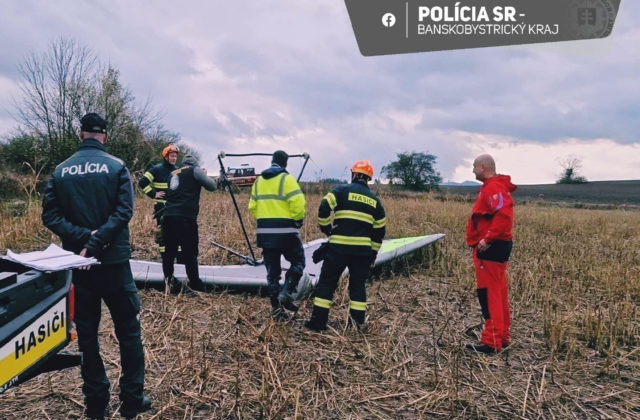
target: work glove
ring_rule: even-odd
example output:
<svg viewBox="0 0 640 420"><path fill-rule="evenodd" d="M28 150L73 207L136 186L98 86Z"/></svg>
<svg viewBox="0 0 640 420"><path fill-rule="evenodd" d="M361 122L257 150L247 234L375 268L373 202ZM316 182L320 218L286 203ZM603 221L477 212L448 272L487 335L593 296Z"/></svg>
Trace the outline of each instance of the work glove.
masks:
<svg viewBox="0 0 640 420"><path fill-rule="evenodd" d="M325 259L328 249L328 242L325 242L320 245L320 247L313 252L312 257L313 262L316 264Z"/></svg>
<svg viewBox="0 0 640 420"><path fill-rule="evenodd" d="M332 226L330 225L319 225L319 228L323 234L324 233L326 236L330 236L331 230L332 230Z"/></svg>

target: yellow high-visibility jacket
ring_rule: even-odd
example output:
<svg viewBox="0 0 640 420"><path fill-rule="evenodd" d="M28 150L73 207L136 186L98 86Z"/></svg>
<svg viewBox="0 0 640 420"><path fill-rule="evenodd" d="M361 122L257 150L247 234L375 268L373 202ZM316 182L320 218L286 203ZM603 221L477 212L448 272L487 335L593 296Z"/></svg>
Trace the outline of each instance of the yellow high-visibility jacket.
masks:
<svg viewBox="0 0 640 420"><path fill-rule="evenodd" d="M262 172L256 180L252 187L248 208L257 221L257 238L258 246L264 248L287 248L293 239L299 240L299 229L306 214L306 201L303 193L296 179L283 168L275 165Z"/></svg>

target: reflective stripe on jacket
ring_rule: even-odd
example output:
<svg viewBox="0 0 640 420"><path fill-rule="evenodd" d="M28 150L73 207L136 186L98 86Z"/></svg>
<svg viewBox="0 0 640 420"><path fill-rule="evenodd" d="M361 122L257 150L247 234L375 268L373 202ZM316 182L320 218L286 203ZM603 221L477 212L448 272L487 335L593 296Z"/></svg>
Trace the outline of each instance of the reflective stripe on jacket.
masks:
<svg viewBox="0 0 640 420"><path fill-rule="evenodd" d="M166 192L171 174L176 168L176 167L165 160L164 161L149 168L143 175L138 182L138 186L146 195L154 200L154 216L157 220L161 217L166 203L166 199L159 199L155 198L157 192Z"/></svg>
<svg viewBox="0 0 640 420"><path fill-rule="evenodd" d="M379 252L386 230L386 217L384 208L379 198L363 183L355 181L349 184L339 186L324 196L318 211L318 221L320 229L329 236L329 244L331 248L340 253L354 255L366 255ZM333 221L330 215L333 211Z"/></svg>
<svg viewBox="0 0 640 420"><path fill-rule="evenodd" d="M257 238L258 246L264 248L286 248L290 239L297 238L299 234L298 229L304 219L306 210L306 202L305 197L297 181L283 168L276 165L262 172L252 187L248 208L257 221Z"/></svg>

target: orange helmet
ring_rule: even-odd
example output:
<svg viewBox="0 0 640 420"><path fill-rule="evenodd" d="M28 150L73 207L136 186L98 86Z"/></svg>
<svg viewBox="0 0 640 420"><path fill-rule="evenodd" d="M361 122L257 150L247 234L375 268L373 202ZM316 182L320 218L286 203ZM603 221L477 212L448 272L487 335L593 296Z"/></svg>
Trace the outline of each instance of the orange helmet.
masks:
<svg viewBox="0 0 640 420"><path fill-rule="evenodd" d="M162 154L162 156L165 160L169 154L174 152L178 154L180 153L179 148L176 146L172 144L170 144L163 149Z"/></svg>
<svg viewBox="0 0 640 420"><path fill-rule="evenodd" d="M371 179L373 178L374 170L373 166L370 161L366 160L359 160L354 163L351 168L351 172L354 173L361 173L366 175Z"/></svg>

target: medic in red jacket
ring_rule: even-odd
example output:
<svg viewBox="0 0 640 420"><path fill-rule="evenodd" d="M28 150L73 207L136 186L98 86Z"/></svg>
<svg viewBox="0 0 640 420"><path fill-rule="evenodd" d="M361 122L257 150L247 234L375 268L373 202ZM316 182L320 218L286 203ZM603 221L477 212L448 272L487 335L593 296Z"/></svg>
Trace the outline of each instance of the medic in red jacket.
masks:
<svg viewBox="0 0 640 420"><path fill-rule="evenodd" d="M483 182L468 221L466 236L467 245L473 248L473 257L477 283L477 293L485 323L480 344L467 344L468 349L485 353L497 353L510 344L510 317L506 271L513 244L514 203L511 194L517 187L512 183L509 176L496 174L495 162L490 155L480 155L474 162L474 173L477 179Z"/></svg>

